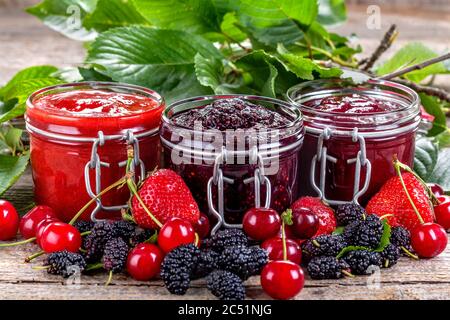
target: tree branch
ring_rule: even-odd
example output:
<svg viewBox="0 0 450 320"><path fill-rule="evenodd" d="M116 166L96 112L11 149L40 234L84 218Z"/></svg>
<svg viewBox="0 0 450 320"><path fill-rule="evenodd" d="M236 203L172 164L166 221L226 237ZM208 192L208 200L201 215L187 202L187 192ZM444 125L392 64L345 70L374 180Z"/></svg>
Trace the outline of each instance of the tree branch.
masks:
<svg viewBox="0 0 450 320"><path fill-rule="evenodd" d="M405 85L418 92L421 92L431 96L434 96L444 101L450 102L450 94L446 91L440 88L424 86L410 81L398 79L394 80L394 81Z"/></svg>
<svg viewBox="0 0 450 320"><path fill-rule="evenodd" d="M361 68L364 72L370 70L375 63L385 51L387 51L395 40L398 34L397 28L395 24L392 24L388 30L385 34L379 45L370 57L371 58L366 58L362 64L361 62L361 65L365 65Z"/></svg>
<svg viewBox="0 0 450 320"><path fill-rule="evenodd" d="M405 68L385 75L378 77L378 79L387 80L395 78L410 72L413 71L422 69L433 64L435 64L441 62L445 60L450 59L450 53L448 53L438 57L427 60L420 63Z"/></svg>

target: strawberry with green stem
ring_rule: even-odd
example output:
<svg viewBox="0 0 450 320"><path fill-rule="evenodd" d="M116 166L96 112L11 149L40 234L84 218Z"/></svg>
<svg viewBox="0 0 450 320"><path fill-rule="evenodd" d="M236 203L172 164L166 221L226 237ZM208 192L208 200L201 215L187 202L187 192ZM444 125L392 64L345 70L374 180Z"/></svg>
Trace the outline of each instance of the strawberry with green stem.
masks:
<svg viewBox="0 0 450 320"><path fill-rule="evenodd" d="M425 222L411 196L406 185L401 172L402 169L412 174L416 177L418 176L407 166L395 159L394 162L394 167L397 173L404 191L420 223L420 224L411 230L411 244L415 252L422 258L432 258L438 255L444 251L447 245L448 241L447 235L444 229L438 224L431 222ZM426 185L420 178L418 178L420 182Z"/></svg>

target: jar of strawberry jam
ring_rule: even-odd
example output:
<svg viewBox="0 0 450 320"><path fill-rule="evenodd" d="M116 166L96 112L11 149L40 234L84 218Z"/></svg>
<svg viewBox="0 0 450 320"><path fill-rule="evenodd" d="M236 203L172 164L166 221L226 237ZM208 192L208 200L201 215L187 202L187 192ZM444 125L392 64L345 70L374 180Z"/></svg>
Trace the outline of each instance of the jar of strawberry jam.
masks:
<svg viewBox="0 0 450 320"><path fill-rule="evenodd" d="M302 116L298 108L280 100L256 96L228 95L197 97L175 102L166 109L163 115L160 133L163 149L163 166L173 169L181 175L189 187L203 212L209 212L217 221L213 233L221 226L230 227L239 227L244 213L251 207L271 207L280 212L288 207L299 194L299 152L303 139L304 132Z"/></svg>
<svg viewBox="0 0 450 320"><path fill-rule="evenodd" d="M160 147L158 134L161 116L164 106L164 102L160 95L149 89L131 85L113 83L86 82L81 83L58 85L42 89L32 94L27 101L26 126L31 138L31 162L35 191L35 201L52 207L62 221L68 221L90 200L102 190L121 178L125 173L128 145L132 145L134 149L133 165L137 176L144 177L146 168L150 170L159 165ZM124 186L119 190L115 189L102 196L82 217L85 219L108 218L120 216L120 209L125 207L130 194Z"/></svg>
<svg viewBox="0 0 450 320"><path fill-rule="evenodd" d="M302 83L290 89L287 94L290 101L297 105L303 113L306 131L300 164L301 169L300 180L302 195L320 196L329 203L334 205L346 202L353 201L365 204L395 172L392 163L394 156L407 165L413 165L415 146L415 135L420 123L419 96L411 89L398 83L378 80L370 80L362 84L355 84L350 80L332 79L334 80L319 80Z"/></svg>

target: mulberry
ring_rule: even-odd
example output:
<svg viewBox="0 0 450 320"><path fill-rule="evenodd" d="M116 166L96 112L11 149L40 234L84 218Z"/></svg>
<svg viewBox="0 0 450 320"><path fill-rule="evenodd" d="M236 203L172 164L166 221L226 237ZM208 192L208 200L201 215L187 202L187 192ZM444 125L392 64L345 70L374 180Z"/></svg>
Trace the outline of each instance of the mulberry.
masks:
<svg viewBox="0 0 450 320"><path fill-rule="evenodd" d="M207 281L207 287L213 295L217 297L222 300L245 300L245 288L242 281L240 277L233 273L228 271L215 271L208 276Z"/></svg>

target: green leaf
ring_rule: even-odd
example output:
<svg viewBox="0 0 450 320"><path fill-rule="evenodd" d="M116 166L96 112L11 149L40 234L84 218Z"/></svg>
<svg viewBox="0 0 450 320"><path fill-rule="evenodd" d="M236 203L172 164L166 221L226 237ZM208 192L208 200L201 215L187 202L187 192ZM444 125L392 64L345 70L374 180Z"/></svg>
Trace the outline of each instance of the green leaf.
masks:
<svg viewBox="0 0 450 320"><path fill-rule="evenodd" d="M162 30L141 26L134 26L111 29L101 34L92 44L88 52L87 62L99 65L103 67L102 73L116 81L142 85L153 89L167 96L167 101L178 95L188 96L212 91L200 85L196 79L194 69L194 57L198 53L205 57L221 59L221 55L214 45L199 36L176 30Z"/></svg>
<svg viewBox="0 0 450 320"><path fill-rule="evenodd" d="M434 139L437 144L438 148L440 148L441 149L450 147L450 130L447 130L443 132L434 137Z"/></svg>
<svg viewBox="0 0 450 320"><path fill-rule="evenodd" d="M436 53L421 43L414 42L406 45L402 48L391 58L385 62L376 70L377 74L381 75L393 72L411 65L413 65L438 56ZM404 75L404 77L413 82L420 82L430 75L444 73L448 73L448 70L442 62L441 63L437 63L420 70L415 70Z"/></svg>
<svg viewBox="0 0 450 320"><path fill-rule="evenodd" d="M51 74L51 77L58 79L62 80L61 81L69 83L70 82L78 82L83 80L83 79L77 67L64 67L66 68L62 68L55 72Z"/></svg>
<svg viewBox="0 0 450 320"><path fill-rule="evenodd" d="M430 136L434 136L446 130L447 130L447 121L446 116L442 108L442 105L438 98L421 93L419 93L420 99L421 99L421 103L424 108L426 112L433 116L434 116L433 127L429 130L428 135Z"/></svg>
<svg viewBox="0 0 450 320"><path fill-rule="evenodd" d="M147 25L148 23L146 19L137 11L132 1L128 0L98 0L98 2L95 10L84 19L83 25L89 30L94 29L100 32L113 28L134 25Z"/></svg>
<svg viewBox="0 0 450 320"><path fill-rule="evenodd" d="M281 8L278 0L261 0L257 1L249 0L241 0L240 6L237 15L239 20L245 29L249 31L255 39L264 44L275 47L278 43L291 44L299 40L303 37L303 33L299 26L289 17L295 13L286 14ZM286 3L291 1L285 1Z"/></svg>
<svg viewBox="0 0 450 320"><path fill-rule="evenodd" d="M390 243L391 232L391 228L386 219L383 219L382 221L383 227L383 231L379 246L374 250L372 251L378 252L382 252Z"/></svg>
<svg viewBox="0 0 450 320"><path fill-rule="evenodd" d="M319 23L327 26L340 24L346 21L347 17L346 9L345 0L318 0L318 6L319 10L317 20Z"/></svg>
<svg viewBox="0 0 450 320"><path fill-rule="evenodd" d="M285 65L288 70L296 74L299 78L307 80L313 80L315 77L315 73L322 78L327 78L338 77L342 74L342 70L338 68L325 68L320 66L314 62L310 59L302 57L298 55L293 54L288 51L280 44L277 49L277 50L281 57L285 61Z"/></svg>
<svg viewBox="0 0 450 320"><path fill-rule="evenodd" d="M337 258L339 259L343 257L348 253L354 251L362 250L366 250L370 251L370 248L361 246L348 246L344 248L343 248L336 257Z"/></svg>
<svg viewBox="0 0 450 320"><path fill-rule="evenodd" d="M248 86L256 91L263 96L276 97L276 80L278 76L278 69L274 65L275 59L268 55L262 50L257 50L250 53L241 58L236 62L236 66L244 70L250 74L252 78L252 82Z"/></svg>
<svg viewBox="0 0 450 320"><path fill-rule="evenodd" d="M19 83L25 80L50 77L52 74L58 70L56 67L48 65L44 65L40 66L35 66L24 69L18 72L5 86L0 89L0 99L2 99L6 92Z"/></svg>
<svg viewBox="0 0 450 320"><path fill-rule="evenodd" d="M85 68L79 67L78 69L81 76L84 81L102 81L111 82L112 80L111 78L103 74L95 69L94 67L90 68Z"/></svg>
<svg viewBox="0 0 450 320"><path fill-rule="evenodd" d="M234 93L239 86L227 83L224 76L224 67L220 59L212 58L206 58L199 54L195 55L195 72L197 79L201 85L209 87L217 94L225 94Z"/></svg>
<svg viewBox="0 0 450 320"><path fill-rule="evenodd" d="M305 27L311 25L316 18L318 13L318 5L316 0L273 0L275 6L277 7L288 17L295 20Z"/></svg>
<svg viewBox="0 0 450 320"><path fill-rule="evenodd" d="M430 176L427 182L433 182L438 184L442 186L446 192L450 191L450 148L444 148L439 152L436 164L433 171Z"/></svg>
<svg viewBox="0 0 450 320"><path fill-rule="evenodd" d="M4 97L5 101L15 100L16 104L9 110L7 112L0 115L0 123L10 120L16 117L24 114L26 107L25 103L29 95L38 90L45 87L61 83L61 80L54 78L41 78L37 79L33 79L27 80L22 81L14 86L9 90L5 93Z"/></svg>
<svg viewBox="0 0 450 320"><path fill-rule="evenodd" d="M238 20L235 12L229 12L224 15L223 20L220 26L222 33L226 35L229 39L230 38L235 41L240 42L244 41L247 37L247 35L238 28L237 25L239 21Z"/></svg>
<svg viewBox="0 0 450 320"><path fill-rule="evenodd" d="M0 196L12 186L24 172L27 166L29 158L29 154L28 153L18 156L0 155Z"/></svg>
<svg viewBox="0 0 450 320"><path fill-rule="evenodd" d="M415 155L414 164L414 170L423 180L428 181L430 176L434 169L437 162L438 154L438 149L431 139L425 138L421 138L416 141Z"/></svg>
<svg viewBox="0 0 450 320"><path fill-rule="evenodd" d="M220 31L220 26L216 11L211 0L133 0L136 7L142 16L153 25L160 28L180 30L200 34L213 31Z"/></svg>
<svg viewBox="0 0 450 320"><path fill-rule="evenodd" d="M345 227L343 226L339 226L341 227L338 227L334 230L332 234L335 235L339 235L343 234Z"/></svg>
<svg viewBox="0 0 450 320"><path fill-rule="evenodd" d="M17 128L11 127L10 127L6 133L4 137L5 138L5 142L8 146L10 149L14 151L13 154L15 154L15 151L19 150L21 148L21 144L22 130Z"/></svg>
<svg viewBox="0 0 450 320"><path fill-rule="evenodd" d="M43 0L42 2L32 7L27 8L26 11L40 19L45 25L54 30L63 34L72 39L80 41L91 41L98 35L94 30L88 31L82 26L83 20L87 14L93 12L96 6L97 0Z"/></svg>

